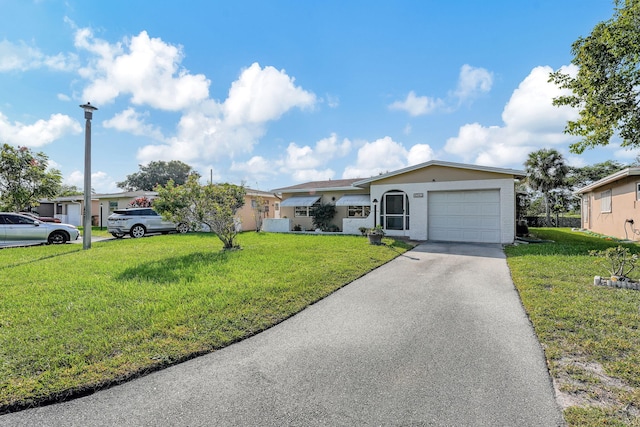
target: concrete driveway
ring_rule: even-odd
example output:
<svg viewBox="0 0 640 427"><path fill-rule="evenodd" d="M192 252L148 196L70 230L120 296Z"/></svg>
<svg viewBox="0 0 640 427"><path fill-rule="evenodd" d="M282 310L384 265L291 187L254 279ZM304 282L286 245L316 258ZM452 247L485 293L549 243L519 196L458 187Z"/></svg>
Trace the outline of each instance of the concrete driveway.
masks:
<svg viewBox="0 0 640 427"><path fill-rule="evenodd" d="M418 426L564 426L541 350L512 283L501 246L497 245L449 244L426 243L354 282L288 320L256 336L216 352L87 397L0 417L0 426L116 426Z"/></svg>

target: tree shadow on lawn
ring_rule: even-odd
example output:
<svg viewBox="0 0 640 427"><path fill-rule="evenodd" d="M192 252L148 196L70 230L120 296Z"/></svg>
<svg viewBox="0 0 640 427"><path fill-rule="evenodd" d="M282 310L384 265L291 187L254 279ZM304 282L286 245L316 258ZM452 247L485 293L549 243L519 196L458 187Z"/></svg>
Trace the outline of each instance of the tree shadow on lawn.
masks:
<svg viewBox="0 0 640 427"><path fill-rule="evenodd" d="M216 252L201 252L193 253L183 256L163 259L142 264L124 270L117 278L120 280L128 280L152 282L163 284L170 283L174 283L178 281L192 281L198 276L204 266L208 269L220 271L228 260L230 253L227 251Z"/></svg>
<svg viewBox="0 0 640 427"><path fill-rule="evenodd" d="M25 261L19 261L3 265L0 265L0 270L7 269L24 265L37 263L44 260L64 256L66 256L71 254L75 254L81 251L81 248L77 248L79 249L68 252L53 254L46 254L37 258L29 259ZM11 248L1 248L5 250L8 249L13 249Z"/></svg>

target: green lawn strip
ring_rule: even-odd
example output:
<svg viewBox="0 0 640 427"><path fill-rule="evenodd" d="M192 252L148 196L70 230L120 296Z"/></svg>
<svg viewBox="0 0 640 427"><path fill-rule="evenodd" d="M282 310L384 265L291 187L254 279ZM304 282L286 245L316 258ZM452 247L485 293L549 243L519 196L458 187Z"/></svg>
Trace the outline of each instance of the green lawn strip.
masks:
<svg viewBox="0 0 640 427"><path fill-rule="evenodd" d="M545 351L550 371L563 396L575 402L564 411L568 425L621 425L640 426L640 291L594 286L593 281L595 275L605 276L607 272L598 258L589 255L589 251L603 249L620 243L565 229L532 229L536 237L554 242L514 246L506 248L507 258L514 282ZM634 244L625 244L635 253L640 253L640 248Z"/></svg>
<svg viewBox="0 0 640 427"><path fill-rule="evenodd" d="M76 244L0 250L0 408L5 411L60 398L112 384L230 344L278 323L408 249L409 245L384 239L395 247L369 245L367 238L352 236L265 234L251 232L238 236L243 250L224 252L217 237L206 234L170 235L139 239L112 240L94 243L91 250L84 251Z"/></svg>
<svg viewBox="0 0 640 427"><path fill-rule="evenodd" d="M92 226L92 237L112 237L110 233L107 230L106 224L102 227L96 226ZM80 231L82 237L83 233L83 228L84 227L81 226L77 227Z"/></svg>

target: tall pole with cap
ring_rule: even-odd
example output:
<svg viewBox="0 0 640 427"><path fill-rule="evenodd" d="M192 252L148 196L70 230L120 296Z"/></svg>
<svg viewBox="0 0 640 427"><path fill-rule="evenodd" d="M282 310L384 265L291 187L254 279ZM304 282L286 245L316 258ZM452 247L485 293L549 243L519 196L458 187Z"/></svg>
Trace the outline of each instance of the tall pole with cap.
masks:
<svg viewBox="0 0 640 427"><path fill-rule="evenodd" d="M97 108L91 105L89 101L85 104L80 106L84 111L84 117L86 121L85 126L85 148L84 171L84 203L83 226L83 249L86 250L91 248L91 172L91 123L93 111L97 110Z"/></svg>

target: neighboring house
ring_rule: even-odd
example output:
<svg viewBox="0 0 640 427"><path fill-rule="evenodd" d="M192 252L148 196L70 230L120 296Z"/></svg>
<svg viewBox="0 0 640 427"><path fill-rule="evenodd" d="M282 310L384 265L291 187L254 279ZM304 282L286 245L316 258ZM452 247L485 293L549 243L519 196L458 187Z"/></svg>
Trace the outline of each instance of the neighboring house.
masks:
<svg viewBox="0 0 640 427"><path fill-rule="evenodd" d="M304 230L313 230L312 219L309 214L311 208L320 203L330 203L336 206L337 214L332 222L345 234L359 234L360 227L372 227L381 223L387 235L407 237L416 240L431 240L469 242L512 243L515 237L515 180L525 177L525 172L518 170L479 166L439 161L431 161L370 178L313 182L272 190L282 196L280 220L271 220L264 223L263 231L290 231L298 227Z"/></svg>
<svg viewBox="0 0 640 427"><path fill-rule="evenodd" d="M273 193L245 188L246 192L244 205L237 213L240 222L241 231L261 230L264 219L272 218L279 218L280 211L279 210L280 198Z"/></svg>
<svg viewBox="0 0 640 427"><path fill-rule="evenodd" d="M575 191L582 198L581 209L581 215L582 227L593 232L622 239L640 240L640 167L631 167L615 173Z"/></svg>
<svg viewBox="0 0 640 427"><path fill-rule="evenodd" d="M275 194L246 188L245 205L238 212L239 221L242 230L256 230L256 221L260 222L265 218L278 218L280 200ZM92 225L106 227L108 216L116 210L130 207L132 202L136 199L144 197L152 201L158 196L157 192L140 190L127 192L92 194L91 201ZM53 216L60 218L62 222L82 227L82 216L84 201L84 195L59 197L49 200L41 200L39 206L34 210L43 216Z"/></svg>
<svg viewBox="0 0 640 427"><path fill-rule="evenodd" d="M152 191L129 191L131 192L91 194L91 208L92 224L96 226L106 226L106 222L107 218L114 210L128 207L133 200L137 198L144 197L151 199L157 197L157 193ZM35 210L41 214L45 212L62 220L62 222L78 226L82 226L82 214L84 207L84 195L67 196L60 197L49 200L40 200L40 205Z"/></svg>

